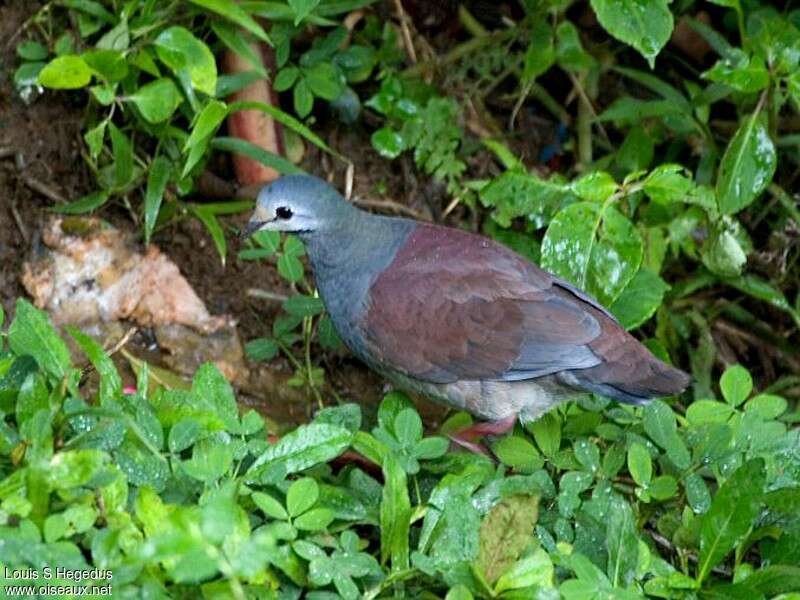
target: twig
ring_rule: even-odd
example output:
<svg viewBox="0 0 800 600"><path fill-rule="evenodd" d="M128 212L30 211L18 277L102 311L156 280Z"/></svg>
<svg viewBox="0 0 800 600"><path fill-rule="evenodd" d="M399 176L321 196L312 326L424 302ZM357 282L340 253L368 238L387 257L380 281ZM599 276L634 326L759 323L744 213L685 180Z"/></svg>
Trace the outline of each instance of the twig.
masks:
<svg viewBox="0 0 800 600"><path fill-rule="evenodd" d="M417 57L411 36L407 21L407 14L403 8L401 0L394 0L395 5L400 23L405 47L410 59L411 59L412 63L417 64Z"/></svg>
<svg viewBox="0 0 800 600"><path fill-rule="evenodd" d="M283 294L258 288L249 288L246 292L247 297L278 302L285 302L289 297Z"/></svg>
<svg viewBox="0 0 800 600"><path fill-rule="evenodd" d="M675 547L668 539L656 531L646 528L644 529L650 536L656 544L675 554L682 553L687 557L689 561L698 564L698 558L696 554L689 552L684 552ZM717 566L712 569L712 572L723 577L730 578L732 575L731 571L721 566Z"/></svg>
<svg viewBox="0 0 800 600"><path fill-rule="evenodd" d="M110 350L107 350L109 356L112 356L122 349L138 331L138 328L135 326L131 326L126 332L114 345Z"/></svg>
<svg viewBox="0 0 800 600"><path fill-rule="evenodd" d="M427 221L431 221L418 211L392 200L375 200L356 197L351 201L357 205L366 207L392 211L410 216L418 220Z"/></svg>
<svg viewBox="0 0 800 600"><path fill-rule="evenodd" d="M20 178L25 185L56 203L63 204L67 202L63 196L51 187L35 178L29 174L22 172L24 173L20 173Z"/></svg>
<svg viewBox="0 0 800 600"><path fill-rule="evenodd" d="M25 227L18 210L16 203L12 203L10 206L10 211L16 225L19 230L22 237L26 244L29 242L29 238L27 230Z"/></svg>

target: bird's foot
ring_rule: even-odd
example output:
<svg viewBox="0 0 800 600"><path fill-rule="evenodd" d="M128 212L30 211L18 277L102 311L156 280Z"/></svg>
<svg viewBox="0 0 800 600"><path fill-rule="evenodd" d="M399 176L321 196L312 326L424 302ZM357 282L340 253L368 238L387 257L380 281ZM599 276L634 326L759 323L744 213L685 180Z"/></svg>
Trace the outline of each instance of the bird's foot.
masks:
<svg viewBox="0 0 800 600"><path fill-rule="evenodd" d="M451 441L460 446L478 454L482 454L490 458L494 458L491 452L484 446L476 441L487 435L502 435L512 430L517 420L517 415L513 415L502 420L491 422L478 422L466 428L456 432L448 436Z"/></svg>

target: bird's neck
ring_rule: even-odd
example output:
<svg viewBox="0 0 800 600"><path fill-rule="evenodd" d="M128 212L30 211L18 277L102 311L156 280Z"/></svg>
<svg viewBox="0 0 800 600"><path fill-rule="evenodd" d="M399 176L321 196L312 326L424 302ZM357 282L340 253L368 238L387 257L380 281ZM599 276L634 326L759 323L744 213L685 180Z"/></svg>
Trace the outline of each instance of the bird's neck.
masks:
<svg viewBox="0 0 800 600"><path fill-rule="evenodd" d="M398 250L416 225L414 221L373 215L359 210L354 210L336 226L324 231L317 231L301 236L305 243L320 294L334 321L357 319L366 297L366 293L375 277L391 264Z"/></svg>

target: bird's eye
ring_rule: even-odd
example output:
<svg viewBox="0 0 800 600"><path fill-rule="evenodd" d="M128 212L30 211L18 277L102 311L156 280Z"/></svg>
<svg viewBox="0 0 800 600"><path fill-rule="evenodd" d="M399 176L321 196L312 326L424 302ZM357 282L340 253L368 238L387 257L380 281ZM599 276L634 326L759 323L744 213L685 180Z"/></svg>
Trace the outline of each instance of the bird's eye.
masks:
<svg viewBox="0 0 800 600"><path fill-rule="evenodd" d="M288 220L293 216L293 212L290 208L283 206L276 208L276 217L279 219Z"/></svg>

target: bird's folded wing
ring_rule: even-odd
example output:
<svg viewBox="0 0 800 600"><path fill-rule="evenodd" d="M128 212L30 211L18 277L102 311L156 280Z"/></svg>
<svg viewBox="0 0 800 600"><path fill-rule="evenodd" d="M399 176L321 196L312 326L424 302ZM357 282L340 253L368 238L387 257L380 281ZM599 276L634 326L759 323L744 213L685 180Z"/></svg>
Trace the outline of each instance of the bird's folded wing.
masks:
<svg viewBox="0 0 800 600"><path fill-rule="evenodd" d="M605 310L592 300L502 246L479 237L448 229L421 226L398 253L391 265L375 279L369 291L368 305L362 324L365 340L374 358L389 367L421 380L445 384L459 380L519 380L539 377L563 370L593 367L602 361L587 345L602 334L597 317Z"/></svg>

